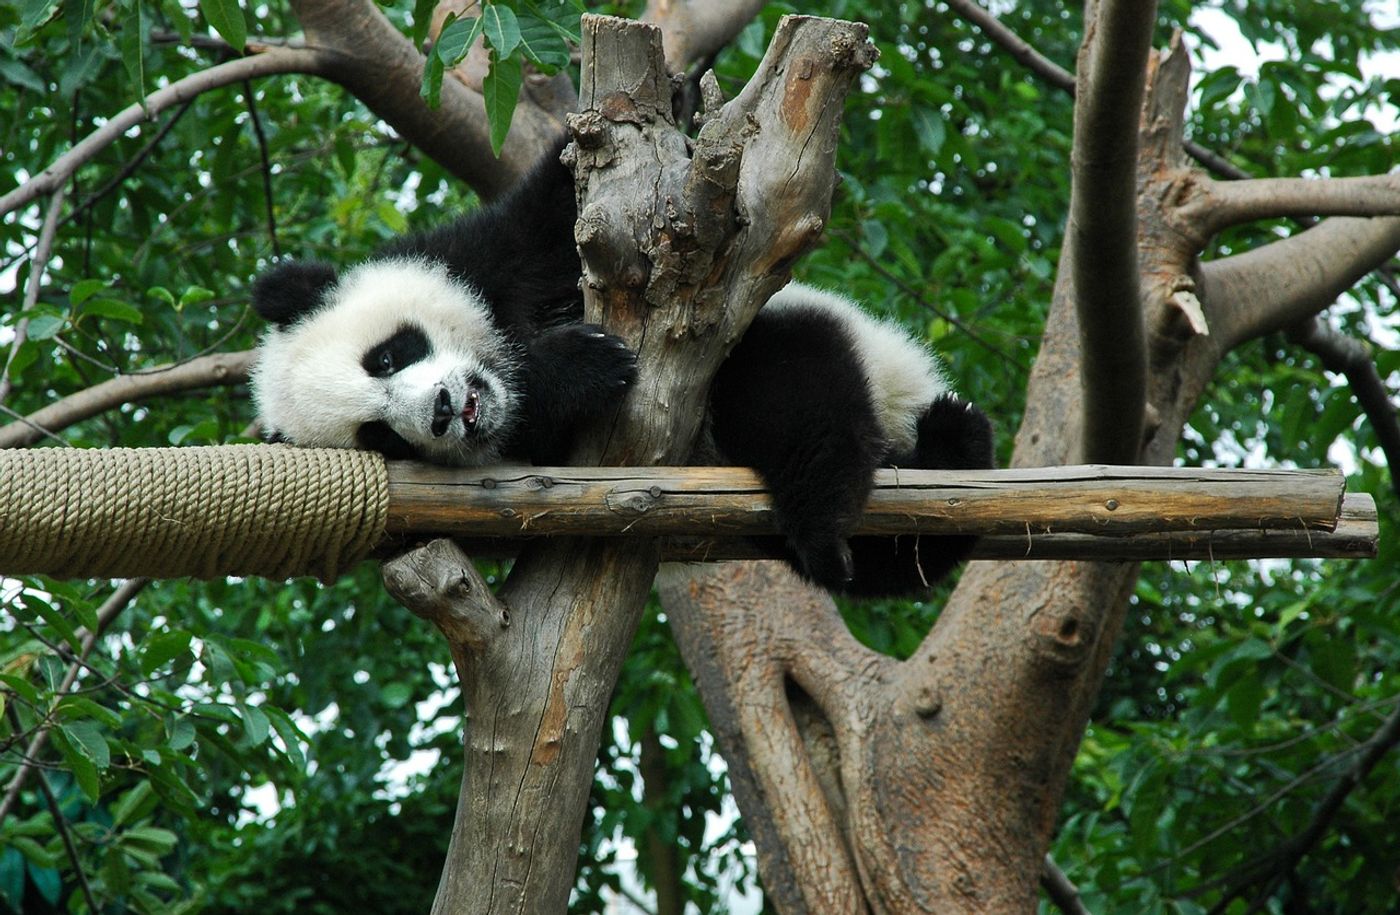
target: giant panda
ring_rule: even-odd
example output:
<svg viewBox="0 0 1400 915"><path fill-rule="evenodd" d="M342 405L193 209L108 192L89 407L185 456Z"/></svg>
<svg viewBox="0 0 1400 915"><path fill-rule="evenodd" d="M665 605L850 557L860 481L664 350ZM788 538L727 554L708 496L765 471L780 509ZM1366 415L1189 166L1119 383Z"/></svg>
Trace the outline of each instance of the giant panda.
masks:
<svg viewBox="0 0 1400 915"><path fill-rule="evenodd" d="M269 323L253 370L252 392L265 436L303 446L361 448L448 465L478 465L510 460L552 465L566 460L575 431L615 407L636 377L636 357L620 339L582 321L581 266L573 236L576 211L572 174L559 162L557 149L497 201L430 231L405 236L344 272L319 261L284 261L256 279L252 305ZM851 537L880 466L973 470L992 466L992 430L985 414L953 393L935 359L897 327L871 317L843 296L790 282L766 303L712 380L705 447L726 462L756 469L771 491L780 541L774 543L798 573L830 591L863 596L919 593L965 559L974 538L957 536Z"/></svg>

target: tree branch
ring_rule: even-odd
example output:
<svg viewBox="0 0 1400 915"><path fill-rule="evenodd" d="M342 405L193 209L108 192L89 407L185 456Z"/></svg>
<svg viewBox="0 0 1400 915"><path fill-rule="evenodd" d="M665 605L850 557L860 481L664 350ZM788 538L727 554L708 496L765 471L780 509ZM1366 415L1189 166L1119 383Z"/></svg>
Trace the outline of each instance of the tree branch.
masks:
<svg viewBox="0 0 1400 915"><path fill-rule="evenodd" d="M54 694L60 696L66 694L76 681L94 645L108 627L135 597L150 583L149 579L130 579L119 585L97 611L98 627L92 631L79 630L81 648L77 657L70 665ZM46 720L37 726L25 750L23 760L18 766L0 802L0 825L3 823L16 804L25 783L37 764L39 757L47 743L52 723Z"/></svg>
<svg viewBox="0 0 1400 915"><path fill-rule="evenodd" d="M1086 13L1086 36L1080 53L1072 159L1073 179L1067 244L1074 251L1071 260L1080 330L1084 404L1083 457L1090 462L1129 463L1138 458L1146 405L1146 355L1137 261L1136 177L1139 124L1156 4L1117 0L1100 0L1093 18Z"/></svg>
<svg viewBox="0 0 1400 915"><path fill-rule="evenodd" d="M1219 182L1203 179L1198 187L1202 198L1190 206L1188 212L1200 220L1205 231L1213 234L1231 226L1264 219L1324 216L1348 216L1363 217L1400 215L1400 174L1374 176L1316 179L1294 178L1274 178Z"/></svg>
<svg viewBox="0 0 1400 915"><path fill-rule="evenodd" d="M202 93L261 76L288 73L325 74L334 55L322 49L278 47L268 49L262 53L219 64L179 80L146 96L142 103L133 104L115 115L26 183L0 198L0 215L8 213L65 184L75 171L132 128L173 105L181 104Z"/></svg>
<svg viewBox="0 0 1400 915"><path fill-rule="evenodd" d="M1400 217L1371 218L1333 217L1306 231L1253 250L1201 265L1201 298L1215 316L1211 333L1221 338L1217 343L1223 353L1244 341L1299 323L1321 311L1362 277L1400 251Z"/></svg>
<svg viewBox="0 0 1400 915"><path fill-rule="evenodd" d="M1064 915L1090 915L1089 911L1084 905L1078 888L1058 866L1048 853L1044 858L1040 884L1053 903Z"/></svg>
<svg viewBox="0 0 1400 915"><path fill-rule="evenodd" d="M217 386L238 384L245 381L254 356L254 351L212 354L138 373L118 376L85 389L46 406L23 418L0 428L0 449L28 446L53 433L120 405L149 398Z"/></svg>
<svg viewBox="0 0 1400 915"><path fill-rule="evenodd" d="M712 56L732 41L765 5L763 0L649 0L640 20L657 25L663 32L663 46L668 69L673 73L682 73L696 63Z"/></svg>
<svg viewBox="0 0 1400 915"><path fill-rule="evenodd" d="M456 79L444 80L438 109L429 109L419 94L425 59L370 0L295 0L292 5L310 44L331 51L320 74L340 84L419 149L488 198L510 187L562 133L564 125L556 118L533 103L517 107L499 159L492 152L483 96Z"/></svg>
<svg viewBox="0 0 1400 915"><path fill-rule="evenodd" d="M65 187L61 185L54 190L44 219L30 264L30 269L21 311L27 311L36 305L48 263L52 254L53 245L66 192ZM27 340L29 323L29 317L23 317L17 323L10 349L0 374L0 404L4 403L13 387L13 381L10 375L11 368L19 350Z"/></svg>
<svg viewBox="0 0 1400 915"><path fill-rule="evenodd" d="M1385 383L1379 374L1369 347L1363 342L1343 335L1330 329L1320 318L1315 317L1289 329L1288 336L1291 341L1318 356L1327 370L1343 375L1371 425L1385 456L1394 491L1400 496L1400 420Z"/></svg>

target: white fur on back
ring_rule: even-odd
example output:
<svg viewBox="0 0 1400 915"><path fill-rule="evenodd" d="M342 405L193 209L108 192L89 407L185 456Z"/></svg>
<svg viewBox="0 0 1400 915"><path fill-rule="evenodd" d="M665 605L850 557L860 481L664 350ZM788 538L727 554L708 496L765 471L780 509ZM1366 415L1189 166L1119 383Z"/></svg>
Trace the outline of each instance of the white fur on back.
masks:
<svg viewBox="0 0 1400 915"><path fill-rule="evenodd" d="M435 355L498 353L505 345L484 303L468 287L452 279L443 265L422 259L375 261L350 269L327 294L327 304L285 329L273 327L264 336L254 373L253 388L257 409L265 428L275 430L296 444L313 447L356 447L355 433L364 422L384 420L391 403L385 384L367 374L361 362L368 350L410 322L422 328L432 344Z"/></svg>
<svg viewBox="0 0 1400 915"><path fill-rule="evenodd" d="M822 311L839 320L849 333L870 386L878 423L896 452L911 450L917 439L917 420L932 400L951 391L936 357L896 324L875 318L843 295L793 282L784 287L765 304L764 310L809 309Z"/></svg>

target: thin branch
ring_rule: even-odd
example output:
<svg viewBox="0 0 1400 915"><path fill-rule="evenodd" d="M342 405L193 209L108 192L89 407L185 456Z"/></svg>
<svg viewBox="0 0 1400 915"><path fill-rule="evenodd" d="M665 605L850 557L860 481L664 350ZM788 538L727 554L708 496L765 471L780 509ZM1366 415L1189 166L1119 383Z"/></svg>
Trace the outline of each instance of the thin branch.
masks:
<svg viewBox="0 0 1400 915"><path fill-rule="evenodd" d="M1318 356L1327 370L1343 375L1370 423L1386 458L1394 490L1400 496L1400 420L1387 388L1376 367L1370 348L1363 342L1331 330L1317 317L1290 328L1288 335L1290 340Z"/></svg>
<svg viewBox="0 0 1400 915"><path fill-rule="evenodd" d="M1075 91L1075 75L1047 58L989 12L972 0L945 0L950 9L982 30L987 37L1007 51L1014 59L1049 84L1073 95Z"/></svg>
<svg viewBox="0 0 1400 915"><path fill-rule="evenodd" d="M125 580L97 610L98 625L94 631L80 630L80 644L79 659L70 665L54 694L59 697L69 692L82 669L82 664L101 635L134 598L151 582L147 578ZM45 720L36 728L24 753L24 761L18 766L0 802L0 825L4 822L17 803L20 793L47 743L51 727L50 721Z"/></svg>
<svg viewBox="0 0 1400 915"><path fill-rule="evenodd" d="M35 306L51 254L58 226L58 219L66 194L66 188L61 184L53 193L39 235L31 265L21 312L27 311ZM17 323L10 350L0 374L0 404L4 403L13 387L13 381L10 374L13 363L20 349L28 339L29 317L23 317Z"/></svg>
<svg viewBox="0 0 1400 915"><path fill-rule="evenodd" d="M1044 858L1040 882L1042 888L1055 906L1067 915L1090 915L1089 911L1084 905L1078 888L1057 865L1047 852Z"/></svg>
<svg viewBox="0 0 1400 915"><path fill-rule="evenodd" d="M217 386L238 384L245 380L253 359L253 351L209 355L135 374L121 375L68 396L0 429L0 448L24 447L79 422L120 405L149 398Z"/></svg>
<svg viewBox="0 0 1400 915"><path fill-rule="evenodd" d="M60 838L78 881L81 892L91 912L96 913L101 911L96 902L86 873L84 869L65 817L44 773L40 770L36 775L38 787L52 815L56 831ZM16 732L22 727L12 704L7 709L8 716Z"/></svg>
<svg viewBox="0 0 1400 915"><path fill-rule="evenodd" d="M940 308L905 281L893 273L876 258L867 252L850 233L833 229L830 234L847 244L848 249L864 260L880 276L895 286L920 307L947 321L980 347L1003 360L1008 366L1023 373L1026 368L1009 353L986 340L958 317Z"/></svg>
<svg viewBox="0 0 1400 915"><path fill-rule="evenodd" d="M112 117L37 175L0 199L0 215L8 213L64 185L74 172L131 129L171 106L183 103L200 94L252 78L281 73L306 73L320 75L326 71L333 55L324 50L305 48L271 48L264 53L219 64L181 79L148 95L142 103L132 104Z"/></svg>
<svg viewBox="0 0 1400 915"><path fill-rule="evenodd" d="M1220 338L1222 352L1244 341L1294 325L1315 315L1354 285L1362 277L1386 262L1400 249L1400 217L1363 218L1333 217L1306 231L1247 252L1204 263L1201 268L1201 300L1217 303L1212 333Z"/></svg>
<svg viewBox="0 0 1400 915"><path fill-rule="evenodd" d="M1365 779L1387 753L1400 742L1400 709L1397 709L1364 746L1364 752L1318 804L1307 827L1287 842L1278 852L1279 858L1275 873L1247 910L1246 915L1262 910L1280 881L1292 875L1299 862L1320 840L1348 797Z"/></svg>
<svg viewBox="0 0 1400 915"><path fill-rule="evenodd" d="M1156 3L1102 0L1087 25L1079 70L1072 157L1073 180L1067 243L1073 247L1072 271L1081 342L1084 426L1082 445L1084 459L1093 462L1130 462L1136 459L1141 444L1146 402L1146 350L1137 261L1136 171L1140 116Z"/></svg>
<svg viewBox="0 0 1400 915"><path fill-rule="evenodd" d="M1260 178L1227 182L1202 181L1201 188L1204 194L1201 219L1211 234L1231 226L1263 219L1316 216L1400 216L1400 174L1373 176L1317 179L1297 178Z"/></svg>
<svg viewBox="0 0 1400 915"><path fill-rule="evenodd" d="M254 131L260 155L266 219L268 232L274 256L280 259L282 253L278 239L273 200L272 175L267 139L256 104L254 91L250 81L245 80L243 84L246 104Z"/></svg>
<svg viewBox="0 0 1400 915"><path fill-rule="evenodd" d="M950 9L980 28L992 41L1000 46L1021 64L1048 84L1073 96L1075 92L1075 76L1043 55L989 12L971 0L946 0ZM1250 178L1249 174L1223 157L1193 141L1187 140L1182 143L1187 154L1213 173L1228 179Z"/></svg>
<svg viewBox="0 0 1400 915"><path fill-rule="evenodd" d="M640 20L657 25L663 30L663 45L667 67L671 73L683 73L697 62L712 56L731 42L763 8L764 0L650 0Z"/></svg>

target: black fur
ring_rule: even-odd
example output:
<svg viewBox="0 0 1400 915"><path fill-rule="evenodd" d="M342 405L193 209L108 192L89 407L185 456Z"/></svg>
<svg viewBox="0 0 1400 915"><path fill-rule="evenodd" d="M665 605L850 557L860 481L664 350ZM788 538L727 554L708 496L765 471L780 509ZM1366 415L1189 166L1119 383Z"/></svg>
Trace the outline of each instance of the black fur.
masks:
<svg viewBox="0 0 1400 915"><path fill-rule="evenodd" d="M336 282L336 270L329 265L318 261L291 261L282 263L256 280L252 293L252 303L258 314L268 321L281 327L286 327L308 312L312 311L324 304L324 292Z"/></svg>
<svg viewBox="0 0 1400 915"><path fill-rule="evenodd" d="M840 322L817 309L762 310L713 380L710 423L715 444L728 462L755 467L771 490L784 551L797 571L830 590L866 595L920 592L964 559L973 542L969 537L848 537L867 501L875 468L893 465L920 469L991 467L991 425L980 411L951 395L933 403L922 418L913 454L891 455L877 422L868 385L852 343ZM559 163L557 148L519 186L496 202L430 231L400 239L383 251L385 257L420 256L444 263L452 275L478 289L522 358L516 379L524 398L522 417L503 452L509 458L554 464L567 458L575 429L613 408L636 375L636 358L619 339L582 322L581 270L573 235L576 212L572 175ZM257 283L254 298L259 313L283 325L317 304L335 272L320 264L283 264ZM360 443L394 456L406 443L387 428L364 430Z"/></svg>

